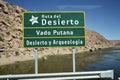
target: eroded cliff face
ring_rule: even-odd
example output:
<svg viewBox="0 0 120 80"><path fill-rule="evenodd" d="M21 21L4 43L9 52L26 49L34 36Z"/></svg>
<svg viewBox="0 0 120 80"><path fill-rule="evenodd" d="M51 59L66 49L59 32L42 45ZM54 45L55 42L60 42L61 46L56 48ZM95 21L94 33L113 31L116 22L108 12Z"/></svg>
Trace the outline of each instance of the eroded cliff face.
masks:
<svg viewBox="0 0 120 80"><path fill-rule="evenodd" d="M30 48L26 49L22 48L22 38L23 34L22 25L22 16L23 12L24 12L28 11L24 9L15 5L8 3L9 2L0 1L0 54L2 58L2 54L6 55L6 57L14 56L25 55L29 55L27 54L32 55L33 53L33 49L28 49ZM111 46L111 42L103 37L103 36L98 33L94 31L88 30L86 30L86 46L84 47L80 47L76 48L78 52L88 50L93 51L91 50L96 50L102 48L106 48L110 46ZM64 54L71 53L71 49L73 48L38 48L39 55L40 54Z"/></svg>
<svg viewBox="0 0 120 80"><path fill-rule="evenodd" d="M23 9L17 6L10 4L6 2L0 1L0 49L16 48L20 48L21 47L22 33L22 13L26 11L26 10Z"/></svg>

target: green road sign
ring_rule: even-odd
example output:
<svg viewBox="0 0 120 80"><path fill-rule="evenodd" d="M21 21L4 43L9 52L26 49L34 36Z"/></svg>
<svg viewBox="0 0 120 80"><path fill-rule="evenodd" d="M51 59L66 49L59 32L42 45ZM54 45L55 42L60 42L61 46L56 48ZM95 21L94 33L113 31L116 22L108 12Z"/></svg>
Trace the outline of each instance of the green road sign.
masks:
<svg viewBox="0 0 120 80"><path fill-rule="evenodd" d="M84 36L85 35L84 30L84 28L24 28L24 37L63 37L68 36L72 37L79 36Z"/></svg>
<svg viewBox="0 0 120 80"><path fill-rule="evenodd" d="M24 13L24 27L66 27L75 26L79 26L84 27L85 25L85 23L84 12L41 12L37 13Z"/></svg>
<svg viewBox="0 0 120 80"><path fill-rule="evenodd" d="M56 47L67 46L65 47L72 46L70 47L79 46L84 46L85 44L85 38L84 38L78 37L80 38L48 38L50 39L46 38L24 38L24 47Z"/></svg>
<svg viewBox="0 0 120 80"><path fill-rule="evenodd" d="M86 28L85 21L85 16L84 12L76 11L69 12L61 11L59 12L25 12L23 15L23 47L27 48L38 47L70 47L85 46L85 26Z"/></svg>

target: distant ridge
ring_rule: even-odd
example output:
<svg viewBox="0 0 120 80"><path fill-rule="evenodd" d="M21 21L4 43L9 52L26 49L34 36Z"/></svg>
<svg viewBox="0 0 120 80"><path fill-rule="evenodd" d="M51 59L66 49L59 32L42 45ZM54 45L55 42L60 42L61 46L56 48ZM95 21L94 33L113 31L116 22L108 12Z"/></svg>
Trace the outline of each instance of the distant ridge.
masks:
<svg viewBox="0 0 120 80"><path fill-rule="evenodd" d="M120 47L120 40L110 40L114 47Z"/></svg>

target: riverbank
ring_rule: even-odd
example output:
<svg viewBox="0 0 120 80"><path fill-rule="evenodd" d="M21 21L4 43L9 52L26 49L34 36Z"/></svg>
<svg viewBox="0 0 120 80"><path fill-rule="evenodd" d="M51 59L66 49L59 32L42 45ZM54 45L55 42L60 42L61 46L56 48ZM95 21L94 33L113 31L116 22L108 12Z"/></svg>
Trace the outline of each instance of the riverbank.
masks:
<svg viewBox="0 0 120 80"><path fill-rule="evenodd" d="M15 50L17 49L12 49L10 50L1 50L0 52L2 52L0 55L0 66L10 64L17 62L26 61L30 60L34 60L34 49L26 49L28 50L23 49ZM59 55L72 54L72 47L71 49L63 48L65 49L61 48L48 49L50 50L46 49L41 49L43 48L39 49L38 50L38 58L41 59L39 58L47 59L47 56L52 55ZM90 50L85 49L87 50L83 49L79 50L81 49L76 49L77 53L80 52L78 53L88 51Z"/></svg>
<svg viewBox="0 0 120 80"><path fill-rule="evenodd" d="M4 52L0 54L0 66L5 65L11 64L14 63L23 61L34 60L34 49L26 49L28 50L22 49L16 50L16 51L12 49L13 50L9 50L8 49L9 53L6 51L2 51ZM42 48L40 49L38 49L38 57L39 59L42 58L46 60L47 58L47 56L54 55L61 55L72 54L72 48L67 49L69 48L63 48L65 49L61 48L48 49L50 50ZM76 48L76 53L91 52L93 52L99 50L103 50L101 48L97 49L93 49L92 51L92 49L88 49L82 48L80 49ZM107 48L102 48L105 49ZM13 52L14 51L16 52ZM25 52L22 52L23 51Z"/></svg>

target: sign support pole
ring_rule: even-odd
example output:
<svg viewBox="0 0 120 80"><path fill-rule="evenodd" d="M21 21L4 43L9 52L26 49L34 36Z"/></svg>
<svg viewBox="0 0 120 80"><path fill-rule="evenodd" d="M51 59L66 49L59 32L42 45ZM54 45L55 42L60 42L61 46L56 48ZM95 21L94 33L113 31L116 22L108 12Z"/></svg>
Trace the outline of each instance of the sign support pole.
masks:
<svg viewBox="0 0 120 80"><path fill-rule="evenodd" d="M76 72L76 64L75 57L76 49L74 48L72 48L72 55L73 67L73 72Z"/></svg>
<svg viewBox="0 0 120 80"><path fill-rule="evenodd" d="M38 52L36 47L34 50L35 63L35 74L38 74Z"/></svg>

